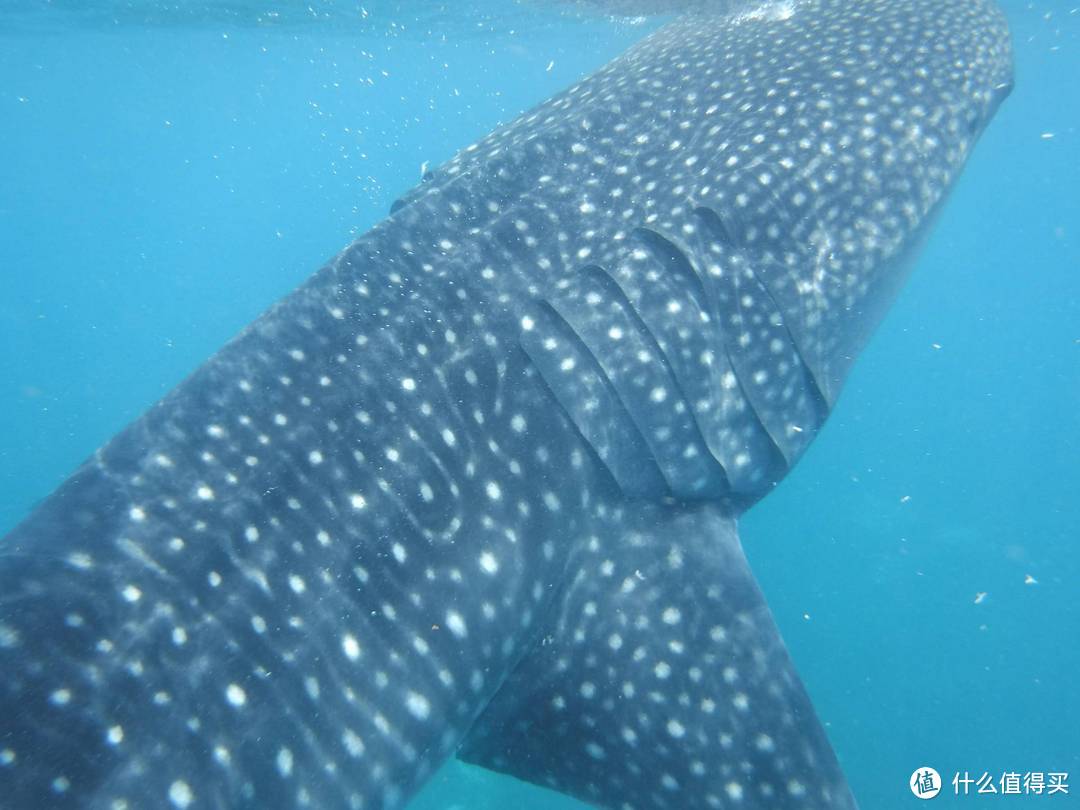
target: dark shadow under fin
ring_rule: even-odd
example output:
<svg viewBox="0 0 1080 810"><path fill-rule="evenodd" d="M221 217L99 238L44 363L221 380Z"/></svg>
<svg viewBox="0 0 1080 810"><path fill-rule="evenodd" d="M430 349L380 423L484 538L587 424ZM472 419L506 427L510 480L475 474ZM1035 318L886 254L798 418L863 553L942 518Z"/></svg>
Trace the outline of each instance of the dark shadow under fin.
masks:
<svg viewBox="0 0 1080 810"><path fill-rule="evenodd" d="M854 810L855 802L742 552L734 521L712 505L680 510L642 504L640 509L612 513L608 547L595 543L579 549L567 568L578 573L560 598L537 647L519 665L475 724L458 755L464 760L570 794L601 807L634 810L677 808L684 810Z"/></svg>

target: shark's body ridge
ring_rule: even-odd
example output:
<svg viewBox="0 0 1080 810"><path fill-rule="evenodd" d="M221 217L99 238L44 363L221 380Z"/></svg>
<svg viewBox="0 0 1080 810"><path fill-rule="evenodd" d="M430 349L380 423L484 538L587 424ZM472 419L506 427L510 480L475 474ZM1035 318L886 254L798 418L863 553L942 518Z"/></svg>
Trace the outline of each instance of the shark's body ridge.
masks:
<svg viewBox="0 0 1080 810"><path fill-rule="evenodd" d="M984 0L794 0L790 2L702 4L584 81L470 147L394 206L394 213L262 317L84 465L0 545L0 806L135 810L143 808L396 808L455 750L470 760L611 808L853 808L855 803L741 552L735 520L790 470L825 419L852 362L894 294L935 212L1012 80L1008 34L1001 13Z"/></svg>

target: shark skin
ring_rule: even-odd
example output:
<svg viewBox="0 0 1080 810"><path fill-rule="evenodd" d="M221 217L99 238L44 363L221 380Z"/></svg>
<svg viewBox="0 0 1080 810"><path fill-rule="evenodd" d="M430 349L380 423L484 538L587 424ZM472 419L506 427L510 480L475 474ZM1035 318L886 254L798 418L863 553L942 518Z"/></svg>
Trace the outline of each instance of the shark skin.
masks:
<svg viewBox="0 0 1080 810"><path fill-rule="evenodd" d="M392 214L260 318L83 465L0 544L0 807L92 810L398 807L453 754L607 808L855 808L855 802L746 562L736 520L791 470L829 413L852 363L897 291L936 212L1013 79L1009 37L1002 14L986 0L793 0L705 4L649 36L603 69L462 152L396 205Z"/></svg>

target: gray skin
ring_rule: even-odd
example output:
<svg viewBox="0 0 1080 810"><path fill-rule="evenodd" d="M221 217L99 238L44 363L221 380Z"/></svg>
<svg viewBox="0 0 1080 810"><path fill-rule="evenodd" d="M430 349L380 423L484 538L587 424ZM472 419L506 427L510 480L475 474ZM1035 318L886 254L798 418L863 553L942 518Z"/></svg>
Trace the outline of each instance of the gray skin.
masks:
<svg viewBox="0 0 1080 810"><path fill-rule="evenodd" d="M452 754L612 808L854 808L854 802L742 554L734 522L790 469L827 416L849 367L901 282L913 253L980 133L1011 85L1011 52L1003 16L984 0L814 0L767 4L721 4L670 24L597 73L463 152L395 207L395 212L252 325L168 396L96 454L0 545L0 803L6 808L388 808L398 806Z"/></svg>

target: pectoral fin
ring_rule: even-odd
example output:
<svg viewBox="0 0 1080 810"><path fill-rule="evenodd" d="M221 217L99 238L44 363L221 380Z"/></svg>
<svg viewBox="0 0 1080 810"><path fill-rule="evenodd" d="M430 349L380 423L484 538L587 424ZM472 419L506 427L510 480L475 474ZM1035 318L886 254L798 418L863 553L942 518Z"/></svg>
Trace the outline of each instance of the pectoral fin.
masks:
<svg viewBox="0 0 1080 810"><path fill-rule="evenodd" d="M568 569L578 571L539 645L520 665L479 719L459 755L465 760L611 808L711 808L848 810L856 807L838 764L742 552L734 520L710 508L670 509L647 507L631 518L624 514L613 516L625 529L609 549L594 538Z"/></svg>

